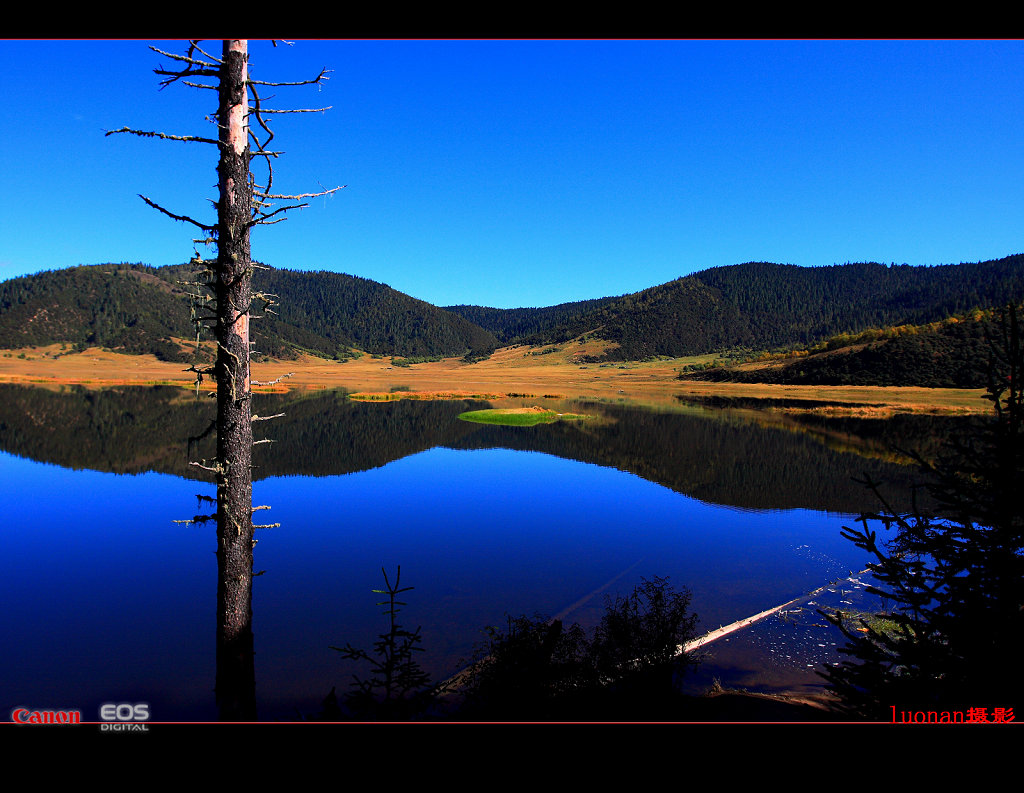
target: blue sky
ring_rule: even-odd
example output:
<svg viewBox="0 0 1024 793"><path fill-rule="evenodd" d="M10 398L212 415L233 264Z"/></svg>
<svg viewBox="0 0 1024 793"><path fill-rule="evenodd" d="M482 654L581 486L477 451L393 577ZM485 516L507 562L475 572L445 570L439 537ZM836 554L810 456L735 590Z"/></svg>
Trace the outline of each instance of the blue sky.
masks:
<svg viewBox="0 0 1024 793"><path fill-rule="evenodd" d="M329 67L331 80L322 88L276 89L277 107L333 106L325 113L277 118L276 188L286 193L345 185L346 189L252 235L253 257L278 267L334 270L376 280L437 305L535 306L633 292L701 269L755 260L814 266L860 260L930 265L990 259L1024 251L1023 125L1024 41L834 41L300 40L288 48L251 41L251 69L258 80L298 80ZM185 42L139 41L0 41L0 92L7 109L1 117L0 280L46 269L104 262L180 263L191 257L193 230L145 206L141 192L176 213L213 220L208 200L216 197L215 151L209 146L103 135L124 125L179 134L210 135L211 94L175 85L161 92L153 68L171 63L147 47L183 52Z"/></svg>

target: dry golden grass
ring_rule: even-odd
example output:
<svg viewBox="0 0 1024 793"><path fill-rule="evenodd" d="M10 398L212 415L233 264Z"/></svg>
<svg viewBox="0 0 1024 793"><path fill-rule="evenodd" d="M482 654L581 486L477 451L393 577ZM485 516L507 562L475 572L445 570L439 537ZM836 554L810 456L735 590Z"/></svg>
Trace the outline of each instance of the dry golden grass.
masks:
<svg viewBox="0 0 1024 793"><path fill-rule="evenodd" d="M297 388L337 388L395 398L472 398L497 400L510 395L580 397L657 404L676 404L680 395L722 395L758 399L794 399L855 403L872 406L852 409L866 415L886 415L898 411L953 413L982 413L991 409L981 390L911 388L796 386L679 381L675 375L687 359L605 365L576 363L582 350L596 355L598 342L577 342L564 344L559 351L542 355L529 354L545 348L512 347L499 350L489 359L470 365L458 358L394 368L390 358L362 357L342 363L306 356L296 360L252 364L253 379L269 382L291 372L274 390ZM129 384L192 384L193 376L183 364L161 362L151 355L129 356L93 348L80 353L61 353L59 344L43 348L0 350L0 382L105 386Z"/></svg>

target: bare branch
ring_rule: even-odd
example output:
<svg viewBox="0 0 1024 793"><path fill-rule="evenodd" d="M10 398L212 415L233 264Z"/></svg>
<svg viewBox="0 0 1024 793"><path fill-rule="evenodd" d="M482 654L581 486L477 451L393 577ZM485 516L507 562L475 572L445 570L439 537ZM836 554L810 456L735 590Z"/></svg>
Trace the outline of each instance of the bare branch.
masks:
<svg viewBox="0 0 1024 793"><path fill-rule="evenodd" d="M191 69L179 71L166 70L158 68L154 69L154 73L158 75L167 76L167 79L160 81L160 90L178 80L182 80L186 76L207 76L213 78L219 74L216 71L196 70ZM202 84L197 84L187 83L195 87L209 87Z"/></svg>
<svg viewBox="0 0 1024 793"><path fill-rule="evenodd" d="M260 85L274 87L290 87L317 84L321 84L330 79L327 75L332 71L325 68L314 78L302 81L290 82L274 82L255 80L248 80L248 85Z"/></svg>
<svg viewBox="0 0 1024 793"><path fill-rule="evenodd" d="M116 130L105 131L105 136L109 136L114 134L125 133L143 137L154 137L167 140L173 140L187 142L196 142L219 145L218 140L195 136L181 136L158 132L137 130L127 127L123 127Z"/></svg>
<svg viewBox="0 0 1024 793"><path fill-rule="evenodd" d="M262 199L285 200L300 200L306 198L326 196L345 188L347 184L330 189L326 189L320 192L303 194L272 194L260 192L253 192L257 197ZM293 209L300 209L308 207L308 202L281 207L269 212L254 212L255 219L251 225L260 225L276 223L281 221L270 221L269 218ZM268 202L259 201L260 205L271 206Z"/></svg>
<svg viewBox="0 0 1024 793"><path fill-rule="evenodd" d="M178 520L173 520L172 522L180 524L204 524L211 521L216 520L216 514L208 514L206 515L197 515L190 519Z"/></svg>
<svg viewBox="0 0 1024 793"><path fill-rule="evenodd" d="M194 461L189 463L190 466L194 466L221 476L227 473L227 469L222 462L218 461L212 466L205 465L205 459L202 463Z"/></svg>
<svg viewBox="0 0 1024 793"><path fill-rule="evenodd" d="M165 51L151 45L149 47L152 51L176 61L183 62L189 64L185 71L195 72L190 68L195 65L201 69L213 70L211 76L217 76L219 73L219 67L222 62L221 59L207 53L198 47L198 41L191 41L188 55L182 55ZM201 61L191 57L193 52L198 52L208 59L208 61Z"/></svg>
<svg viewBox="0 0 1024 793"><path fill-rule="evenodd" d="M198 52L211 61L219 66L223 64L222 58L205 52L199 45L199 40L190 40L189 58L193 52Z"/></svg>
<svg viewBox="0 0 1024 793"><path fill-rule="evenodd" d="M289 194L277 194L257 193L261 198L283 200L297 200L305 198L319 197L331 194L347 187L347 184L315 193L297 194L287 195Z"/></svg>
<svg viewBox="0 0 1024 793"><path fill-rule="evenodd" d="M212 232L216 230L216 226L205 224L195 220L187 216L179 215L173 213L144 196L139 193L139 197L150 206L155 209L176 220L190 223L205 231Z"/></svg>
<svg viewBox="0 0 1024 793"><path fill-rule="evenodd" d="M275 109L261 108L258 113L265 114L277 114L300 113L320 113L332 109L332 106L326 106L321 108L286 109Z"/></svg>
<svg viewBox="0 0 1024 793"><path fill-rule="evenodd" d="M154 73L168 78L160 82L160 90L185 77L197 76L218 78L220 74L221 59L212 56L201 49L198 45L198 41L191 41L187 55L181 55L164 51L150 45L150 50L176 61L182 62L187 64L185 68L177 71L161 68L154 69ZM192 57L195 52L199 52L208 61L202 61ZM185 83L197 87L208 87L201 84Z"/></svg>
<svg viewBox="0 0 1024 793"><path fill-rule="evenodd" d="M308 207L307 203L290 205L281 207L271 212L263 213L258 213L255 220L251 221L250 225L269 225L288 219L284 217L274 221L268 220L273 216L284 213L293 209L300 209Z"/></svg>
<svg viewBox="0 0 1024 793"><path fill-rule="evenodd" d="M293 376L294 372L289 372L289 373L282 375L276 379L271 381L260 381L252 380L251 384L255 386L268 386L277 384L281 382L284 378Z"/></svg>

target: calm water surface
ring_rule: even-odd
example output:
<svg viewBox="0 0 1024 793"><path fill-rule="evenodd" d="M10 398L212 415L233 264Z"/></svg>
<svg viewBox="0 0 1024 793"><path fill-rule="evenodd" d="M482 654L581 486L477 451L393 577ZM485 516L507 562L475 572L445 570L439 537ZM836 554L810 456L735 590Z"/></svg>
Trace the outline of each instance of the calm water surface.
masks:
<svg viewBox="0 0 1024 793"><path fill-rule="evenodd" d="M886 451L892 426L802 423L782 414L710 411L684 407L658 412L614 404L572 404L571 409L596 416L591 422L518 429L461 423L456 414L481 403L352 403L336 392L264 398L258 412L287 412L269 433L279 442L259 447L254 503L272 505L256 517L281 527L257 531L254 620L258 706L261 720L313 715L332 685L344 692L354 671L330 645L370 646L385 623L373 591L401 564L403 585L413 586L401 615L409 627L422 626L425 667L438 679L457 671L489 625L502 625L506 615L541 613L591 625L600 617L605 595L626 594L644 577L663 576L693 592L692 607L707 629L756 613L863 567L864 555L838 533L850 514L874 505L852 478L867 472L901 486L913 476ZM102 702L148 702L154 720L214 720L215 545L214 526L173 522L202 512L195 495L214 495L214 485L192 477L185 448L208 422L207 408L176 389L47 392L7 388L0 393L0 493L7 516L0 534L0 628L7 650L0 662L0 707L79 709L91 720ZM746 648L742 666L764 670L781 644L770 632L790 628L777 624ZM916 425L902 430L921 441L938 432Z"/></svg>

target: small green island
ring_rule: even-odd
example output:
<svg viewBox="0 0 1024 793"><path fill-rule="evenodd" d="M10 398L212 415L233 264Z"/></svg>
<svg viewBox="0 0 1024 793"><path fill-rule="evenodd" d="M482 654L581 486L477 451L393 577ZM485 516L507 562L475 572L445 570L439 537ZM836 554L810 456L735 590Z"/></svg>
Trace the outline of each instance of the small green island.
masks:
<svg viewBox="0 0 1024 793"><path fill-rule="evenodd" d="M536 407L487 409L464 412L457 417L462 420L480 423L516 426L531 426L543 423L550 423L561 420L583 420L589 417L581 414L561 413L535 406Z"/></svg>

